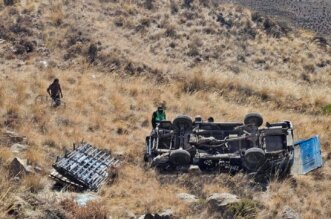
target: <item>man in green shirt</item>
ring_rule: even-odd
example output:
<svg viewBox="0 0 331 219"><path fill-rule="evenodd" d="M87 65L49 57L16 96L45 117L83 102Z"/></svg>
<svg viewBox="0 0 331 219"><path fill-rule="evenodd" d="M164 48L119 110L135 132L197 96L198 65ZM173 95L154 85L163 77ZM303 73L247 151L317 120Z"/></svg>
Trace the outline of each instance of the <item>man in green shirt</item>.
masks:
<svg viewBox="0 0 331 219"><path fill-rule="evenodd" d="M154 112L152 116L152 125L154 129L155 129L158 123L164 120L166 120L166 116L165 111L163 108L163 106L162 108L161 106L156 109L158 110Z"/></svg>

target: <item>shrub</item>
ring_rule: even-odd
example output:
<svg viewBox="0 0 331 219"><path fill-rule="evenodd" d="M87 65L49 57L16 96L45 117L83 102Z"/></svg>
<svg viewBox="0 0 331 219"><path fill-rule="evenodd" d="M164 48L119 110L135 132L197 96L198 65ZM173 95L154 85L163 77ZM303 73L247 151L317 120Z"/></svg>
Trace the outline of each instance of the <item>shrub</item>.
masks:
<svg viewBox="0 0 331 219"><path fill-rule="evenodd" d="M217 22L218 22L223 26L224 26L229 29L233 27L233 19L232 21L229 17L229 19L225 19L222 13L220 13L217 17Z"/></svg>
<svg viewBox="0 0 331 219"><path fill-rule="evenodd" d="M326 106L322 107L322 112L325 114L331 114L331 104L327 104Z"/></svg>
<svg viewBox="0 0 331 219"><path fill-rule="evenodd" d="M118 17L114 19L114 22L115 26L120 27L122 27L124 23L124 19L122 17Z"/></svg>
<svg viewBox="0 0 331 219"><path fill-rule="evenodd" d="M201 55L200 54L199 49L196 45L191 45L193 44L189 45L189 50L187 54L187 55L192 57L197 56Z"/></svg>
<svg viewBox="0 0 331 219"><path fill-rule="evenodd" d="M19 113L17 106L10 106L10 107L7 111L7 112L4 116L4 125L8 127L13 128L18 126L20 122L20 118Z"/></svg>
<svg viewBox="0 0 331 219"><path fill-rule="evenodd" d="M0 166L5 164L9 164L10 160L12 157L12 152L9 148L5 147L1 147L0 150Z"/></svg>
<svg viewBox="0 0 331 219"><path fill-rule="evenodd" d="M176 3L172 1L171 0L170 6L172 15L173 14L177 14L179 10L179 9Z"/></svg>
<svg viewBox="0 0 331 219"><path fill-rule="evenodd" d="M205 7L208 7L208 9L211 5L211 0L199 0L199 4Z"/></svg>
<svg viewBox="0 0 331 219"><path fill-rule="evenodd" d="M252 200L248 199L244 199L239 202L232 204L229 209L230 213L236 218L238 217L249 218L255 218L257 213L257 203Z"/></svg>
<svg viewBox="0 0 331 219"><path fill-rule="evenodd" d="M252 21L257 22L262 22L263 21L263 17L260 13L256 12L252 13L251 17Z"/></svg>
<svg viewBox="0 0 331 219"><path fill-rule="evenodd" d="M187 8L191 8L192 6L193 0L184 0L183 2L183 6Z"/></svg>
<svg viewBox="0 0 331 219"><path fill-rule="evenodd" d="M4 5L9 6L14 4L14 0L4 0Z"/></svg>
<svg viewBox="0 0 331 219"><path fill-rule="evenodd" d="M168 25L165 32L165 36L168 37L174 38L176 35L176 26L174 25Z"/></svg>
<svg viewBox="0 0 331 219"><path fill-rule="evenodd" d="M315 72L315 66L312 64L308 64L304 65L304 70L307 72L311 73Z"/></svg>
<svg viewBox="0 0 331 219"><path fill-rule="evenodd" d="M145 0L145 4L144 4L146 9L151 10L154 8L154 4L153 6L154 0Z"/></svg>
<svg viewBox="0 0 331 219"><path fill-rule="evenodd" d="M57 146L56 142L52 139L45 139L47 140L43 141L42 145L45 146L51 147L54 148Z"/></svg>

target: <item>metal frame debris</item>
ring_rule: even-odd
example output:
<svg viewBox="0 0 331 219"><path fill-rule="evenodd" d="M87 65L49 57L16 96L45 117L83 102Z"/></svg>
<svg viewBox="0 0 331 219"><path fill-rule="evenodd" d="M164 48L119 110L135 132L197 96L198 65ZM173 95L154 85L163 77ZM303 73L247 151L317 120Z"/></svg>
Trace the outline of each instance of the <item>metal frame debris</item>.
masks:
<svg viewBox="0 0 331 219"><path fill-rule="evenodd" d="M294 173L302 175L307 174L307 173L323 166L323 162L321 148L320 139L318 135L316 135L308 139L302 140L301 140L295 143L295 155L294 164L292 169L292 173Z"/></svg>
<svg viewBox="0 0 331 219"><path fill-rule="evenodd" d="M94 191L96 191L108 177L108 169L113 166L117 166L119 164L119 160L115 159L108 151L98 149L87 143L82 143L74 148L72 152L67 153L62 157L57 157L56 161L53 165L54 171L49 176L59 182L60 182L74 186L80 189L88 189Z"/></svg>

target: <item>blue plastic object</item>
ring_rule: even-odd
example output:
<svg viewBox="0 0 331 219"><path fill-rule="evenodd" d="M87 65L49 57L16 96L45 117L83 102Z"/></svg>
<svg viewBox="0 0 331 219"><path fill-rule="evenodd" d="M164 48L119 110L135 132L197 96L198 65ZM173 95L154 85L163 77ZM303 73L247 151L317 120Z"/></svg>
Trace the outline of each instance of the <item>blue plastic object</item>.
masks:
<svg viewBox="0 0 331 219"><path fill-rule="evenodd" d="M295 143L295 161L296 171L300 174L305 174L309 172L322 166L323 164L321 153L321 149L319 136L314 136L314 137L304 140L299 141Z"/></svg>

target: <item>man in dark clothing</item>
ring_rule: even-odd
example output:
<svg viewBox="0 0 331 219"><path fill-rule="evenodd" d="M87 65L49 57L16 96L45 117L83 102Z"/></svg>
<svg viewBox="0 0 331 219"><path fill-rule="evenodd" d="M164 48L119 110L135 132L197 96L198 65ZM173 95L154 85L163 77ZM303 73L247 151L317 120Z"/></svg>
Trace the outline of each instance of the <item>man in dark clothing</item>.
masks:
<svg viewBox="0 0 331 219"><path fill-rule="evenodd" d="M157 124L161 121L166 120L166 115L164 110L163 107L159 107L158 106L157 111L154 112L152 116L152 125L154 129L156 128Z"/></svg>
<svg viewBox="0 0 331 219"><path fill-rule="evenodd" d="M47 89L47 93L50 95L54 102L54 106L56 107L60 105L61 103L61 99L59 98L63 98L63 96L61 88L59 81L60 80L56 78L56 80L55 78L53 82Z"/></svg>

